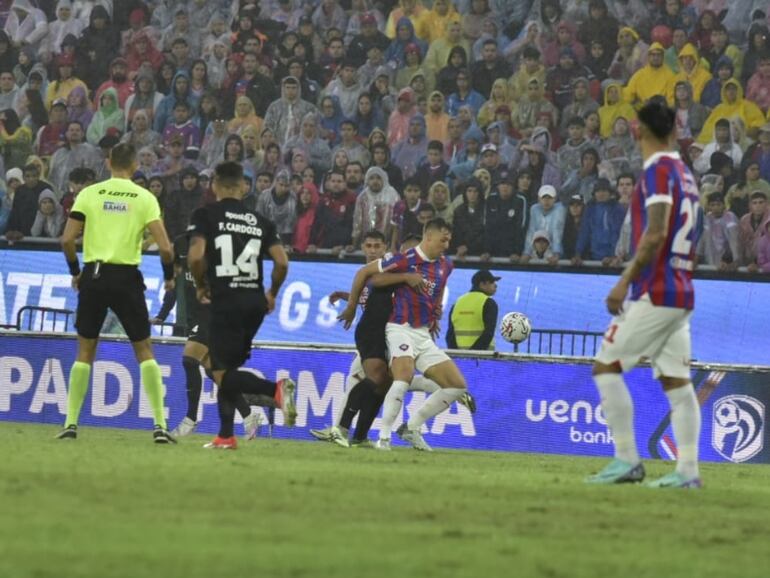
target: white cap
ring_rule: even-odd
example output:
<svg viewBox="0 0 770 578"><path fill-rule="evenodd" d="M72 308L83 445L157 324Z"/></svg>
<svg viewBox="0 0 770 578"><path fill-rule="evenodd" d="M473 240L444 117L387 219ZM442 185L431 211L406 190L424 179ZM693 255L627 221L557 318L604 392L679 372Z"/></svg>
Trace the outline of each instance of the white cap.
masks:
<svg viewBox="0 0 770 578"><path fill-rule="evenodd" d="M23 171L19 168L10 168L6 173L5 180L7 184L11 179L15 179L23 183Z"/></svg>
<svg viewBox="0 0 770 578"><path fill-rule="evenodd" d="M481 149L481 153L482 155L486 152L490 151L495 152L497 152L497 148L495 144L491 143L488 143L483 145Z"/></svg>
<svg viewBox="0 0 770 578"><path fill-rule="evenodd" d="M557 197L556 191L554 187L550 185L544 185L539 188L538 194L538 198L542 198L548 196L555 198Z"/></svg>
<svg viewBox="0 0 770 578"><path fill-rule="evenodd" d="M545 240L550 243L550 238L548 232L544 230L540 230L536 232L535 232L533 236L533 242L538 240L541 239Z"/></svg>

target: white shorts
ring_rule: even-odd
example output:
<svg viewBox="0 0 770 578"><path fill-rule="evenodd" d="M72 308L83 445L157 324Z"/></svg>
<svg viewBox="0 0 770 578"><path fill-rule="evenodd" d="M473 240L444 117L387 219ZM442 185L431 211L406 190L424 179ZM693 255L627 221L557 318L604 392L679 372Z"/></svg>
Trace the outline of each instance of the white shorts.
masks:
<svg viewBox="0 0 770 578"><path fill-rule="evenodd" d="M613 319L605 335L596 358L602 364L609 365L619 363L623 371L628 371L637 365L642 358L650 358L656 379L662 376L686 379L691 377L690 368L691 354L690 319L692 311L679 308L657 306L651 303L648 295L644 295L640 300L627 304L623 312Z"/></svg>
<svg viewBox="0 0 770 578"><path fill-rule="evenodd" d="M407 324L401 325L389 322L386 327L386 336L391 363L397 357L412 357L415 361L415 368L423 374L431 367L450 360L449 356L435 344L427 327L416 329Z"/></svg>

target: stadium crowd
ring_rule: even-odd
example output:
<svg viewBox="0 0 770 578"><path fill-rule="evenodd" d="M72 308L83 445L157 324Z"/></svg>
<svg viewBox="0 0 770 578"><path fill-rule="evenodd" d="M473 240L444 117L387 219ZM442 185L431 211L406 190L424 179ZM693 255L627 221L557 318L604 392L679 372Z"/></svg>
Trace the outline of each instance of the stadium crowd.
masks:
<svg viewBox="0 0 770 578"><path fill-rule="evenodd" d="M0 0L0 176L0 233L13 242L26 237L58 237L79 189L110 175L104 159L116 142L130 142L139 150L140 165L133 179L157 194L171 238L183 234L194 209L215 199L209 187L213 166L224 160L242 161L247 177L247 203L275 222L286 247L294 253L352 253L368 230L380 229L393 247L436 215L453 223L452 255L542 263L598 261L616 267L629 257L628 202L642 168L635 110L650 98L664 98L677 112L677 147L699 181L705 219L698 250L703 263L725 270L770 271L770 33L766 2L714 0L399 0L59 0Z"/></svg>

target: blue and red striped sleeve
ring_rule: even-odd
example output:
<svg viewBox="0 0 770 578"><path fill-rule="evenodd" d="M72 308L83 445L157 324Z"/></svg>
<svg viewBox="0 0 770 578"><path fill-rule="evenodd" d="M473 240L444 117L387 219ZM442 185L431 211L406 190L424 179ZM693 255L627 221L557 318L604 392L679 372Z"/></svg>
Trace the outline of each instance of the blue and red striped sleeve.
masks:
<svg viewBox="0 0 770 578"><path fill-rule="evenodd" d="M661 203L673 204L673 197L672 193L674 185L675 177L672 170L671 163L660 160L644 170L645 185L644 189L645 197L645 208L657 203Z"/></svg>

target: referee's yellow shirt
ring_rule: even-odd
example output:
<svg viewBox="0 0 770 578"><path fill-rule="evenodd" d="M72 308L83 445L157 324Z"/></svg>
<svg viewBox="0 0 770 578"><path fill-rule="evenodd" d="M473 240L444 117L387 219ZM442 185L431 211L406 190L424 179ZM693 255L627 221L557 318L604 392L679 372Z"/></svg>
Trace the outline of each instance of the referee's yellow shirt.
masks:
<svg viewBox="0 0 770 578"><path fill-rule="evenodd" d="M161 218L158 201L152 193L127 179L114 178L86 187L79 193L72 208L73 213L77 212L85 216L83 243L84 262L101 261L105 263L121 265L139 265L141 261L141 252L144 230L148 224Z"/></svg>

